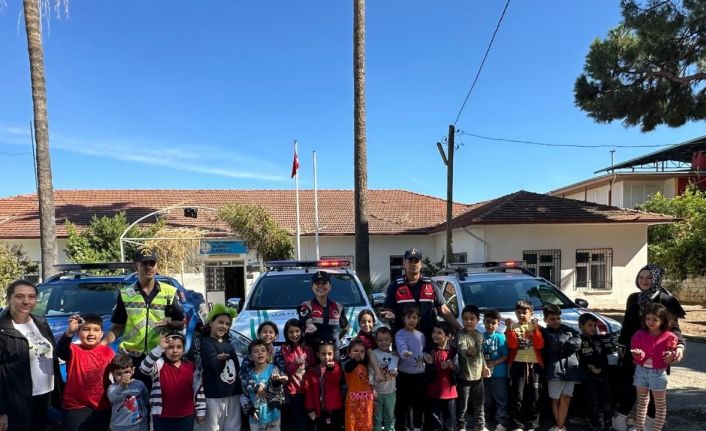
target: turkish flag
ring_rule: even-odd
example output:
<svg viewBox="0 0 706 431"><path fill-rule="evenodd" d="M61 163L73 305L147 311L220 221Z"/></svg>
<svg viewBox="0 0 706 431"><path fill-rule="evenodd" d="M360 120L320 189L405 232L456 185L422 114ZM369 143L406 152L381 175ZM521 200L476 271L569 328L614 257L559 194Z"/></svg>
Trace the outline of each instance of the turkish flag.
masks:
<svg viewBox="0 0 706 431"><path fill-rule="evenodd" d="M299 166L298 156L296 151L295 149L294 157L293 161L291 174L291 178L294 178L297 173Z"/></svg>

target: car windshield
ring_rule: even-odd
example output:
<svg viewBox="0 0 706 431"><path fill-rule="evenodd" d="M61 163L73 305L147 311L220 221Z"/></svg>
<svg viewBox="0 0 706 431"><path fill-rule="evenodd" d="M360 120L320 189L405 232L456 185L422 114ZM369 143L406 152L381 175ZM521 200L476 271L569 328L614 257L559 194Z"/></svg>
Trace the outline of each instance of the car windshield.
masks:
<svg viewBox="0 0 706 431"><path fill-rule="evenodd" d="M311 276L308 272L300 274L276 275L262 277L254 288L248 308L253 309L295 309L303 302L313 297ZM365 305L365 300L354 278L350 274L331 274L331 281L332 287L329 297L333 300L347 307Z"/></svg>
<svg viewBox="0 0 706 431"><path fill-rule="evenodd" d="M67 316L78 313L95 313L101 315L111 315L119 293L120 283L62 283L56 285L40 286L37 304L35 312L49 317L58 316Z"/></svg>
<svg viewBox="0 0 706 431"><path fill-rule="evenodd" d="M575 305L560 291L552 285L544 281L536 279L500 279L496 280L470 281L461 282L462 293L465 304L474 304L483 309L496 309L500 311L514 311L516 302L520 300L527 300L532 303L535 309L541 309L544 304L554 304L562 308L570 308Z"/></svg>

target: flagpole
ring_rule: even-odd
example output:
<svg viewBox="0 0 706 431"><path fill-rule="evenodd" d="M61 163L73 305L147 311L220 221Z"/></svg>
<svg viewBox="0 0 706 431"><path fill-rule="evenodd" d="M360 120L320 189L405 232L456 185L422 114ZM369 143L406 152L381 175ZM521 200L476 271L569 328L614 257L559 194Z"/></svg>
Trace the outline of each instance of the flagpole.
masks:
<svg viewBox="0 0 706 431"><path fill-rule="evenodd" d="M314 185L314 211L315 233L315 237L316 259L320 259L319 234L319 225L318 202L318 195L317 172L317 164L316 151L313 151L313 163Z"/></svg>
<svg viewBox="0 0 706 431"><path fill-rule="evenodd" d="M296 209L296 242L297 260L301 260L301 256L300 231L300 217L299 194L298 169L297 169L295 173L295 187ZM294 140L294 147L295 157L297 157L297 142L298 141Z"/></svg>

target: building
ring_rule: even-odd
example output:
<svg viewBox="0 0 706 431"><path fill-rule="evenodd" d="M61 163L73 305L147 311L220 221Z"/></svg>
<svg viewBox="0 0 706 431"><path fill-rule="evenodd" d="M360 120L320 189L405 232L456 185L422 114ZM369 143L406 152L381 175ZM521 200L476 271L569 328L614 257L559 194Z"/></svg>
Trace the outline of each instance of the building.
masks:
<svg viewBox="0 0 706 431"><path fill-rule="evenodd" d="M602 173L602 175L572 184L549 192L550 195L615 206L622 208L632 208L648 200L653 195L658 192L670 199L682 193L689 184L706 191L706 135L686 142L674 145L664 149L598 170L596 174Z"/></svg>
<svg viewBox="0 0 706 431"><path fill-rule="evenodd" d="M593 305L624 303L625 297L633 291L636 271L647 262L647 227L651 224L672 222L672 217L551 196L520 191L494 200L471 205L459 203L453 205L454 260L461 261L523 259L540 275L552 281L573 299L579 296L587 297ZM292 234L296 231L294 190L57 190L55 194L57 234L61 251L66 247L66 222L70 221L80 229L87 227L93 216L111 216L123 210L131 222L153 212L176 205L187 205L216 209L233 202L260 205L270 213L278 224ZM432 262L439 262L444 255L446 202L441 199L402 190L369 190L370 263L372 281L383 284L402 274L402 257L404 250L414 247L421 249ZM185 217L181 209L167 213L167 224L176 227L196 227L209 231L203 241L199 261L190 272L175 275L189 288L206 293L208 301L221 301L228 297L243 296L255 275L252 270L253 253L211 213L200 211L197 218ZM322 190L318 192L321 258L345 258L355 262L353 190ZM0 241L22 245L32 259L39 260L39 226L36 195L21 195L0 200ZM313 191L304 189L300 193L301 259L315 259ZM59 259L64 263L67 256L62 252Z"/></svg>

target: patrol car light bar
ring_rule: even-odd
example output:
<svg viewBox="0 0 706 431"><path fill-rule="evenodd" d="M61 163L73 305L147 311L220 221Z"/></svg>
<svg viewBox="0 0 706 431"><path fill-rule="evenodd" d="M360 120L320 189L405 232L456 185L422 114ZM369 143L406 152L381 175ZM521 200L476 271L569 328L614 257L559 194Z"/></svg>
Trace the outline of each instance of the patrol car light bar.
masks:
<svg viewBox="0 0 706 431"><path fill-rule="evenodd" d="M273 269L298 268L338 268L350 266L349 260L333 259L325 259L323 260L287 260L269 261L265 262L265 267Z"/></svg>

